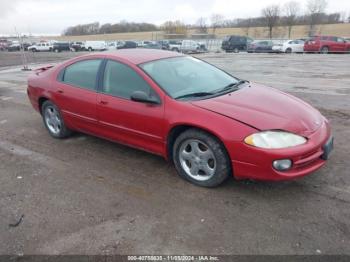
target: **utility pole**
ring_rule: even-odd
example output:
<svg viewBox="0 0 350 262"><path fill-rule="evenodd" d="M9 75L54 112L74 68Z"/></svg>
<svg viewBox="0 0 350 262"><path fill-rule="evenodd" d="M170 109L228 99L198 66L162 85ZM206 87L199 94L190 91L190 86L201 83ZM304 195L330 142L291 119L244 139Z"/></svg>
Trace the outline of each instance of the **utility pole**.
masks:
<svg viewBox="0 0 350 262"><path fill-rule="evenodd" d="M28 64L26 54L24 49L24 45L22 36L18 33L16 27L15 28L15 32L18 38L20 46L21 57L23 68L20 70L25 71L31 71L31 70L28 66Z"/></svg>

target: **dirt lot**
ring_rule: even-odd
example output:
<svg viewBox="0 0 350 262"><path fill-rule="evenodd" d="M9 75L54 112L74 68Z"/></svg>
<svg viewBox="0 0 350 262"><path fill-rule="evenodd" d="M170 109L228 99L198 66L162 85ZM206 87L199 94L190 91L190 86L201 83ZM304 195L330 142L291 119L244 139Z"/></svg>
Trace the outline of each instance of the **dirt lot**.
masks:
<svg viewBox="0 0 350 262"><path fill-rule="evenodd" d="M220 254L350 254L350 173L349 169L350 151L349 143L350 129L350 55L275 55L253 54L205 54L202 58L242 78L273 86L304 99L320 110L331 121L335 138L335 150L326 166L312 175L295 181L279 183L268 183L230 180L221 187L214 189L206 189L194 186L180 179L172 166L159 157L93 137L80 134L66 140L56 140L51 138L44 128L40 117L30 106L26 96L26 72L22 72L17 68L0 68L0 254ZM76 54L68 53L57 54L35 53L36 61L41 63L63 59ZM1 66L13 65L16 54L0 53ZM16 227L9 227L10 223L16 223L23 214L23 221Z"/></svg>

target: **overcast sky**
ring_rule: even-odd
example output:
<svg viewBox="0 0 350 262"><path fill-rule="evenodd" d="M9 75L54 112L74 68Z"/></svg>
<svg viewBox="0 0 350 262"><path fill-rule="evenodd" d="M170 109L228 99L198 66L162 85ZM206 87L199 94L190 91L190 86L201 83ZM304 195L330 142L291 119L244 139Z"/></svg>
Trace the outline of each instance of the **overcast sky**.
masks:
<svg viewBox="0 0 350 262"><path fill-rule="evenodd" d="M61 0L0 0L0 35L9 34L15 34L15 27L18 32L24 33L41 34L61 34L66 27L82 23L87 23L97 21L101 23L115 23L121 20L140 22L150 22L158 25L168 20L173 20L178 19L186 23L195 23L199 17L209 17L213 13L219 13L223 15L228 19L252 17L259 16L263 7L270 4L278 3L282 5L289 0L223 0L175 0L171 1L165 0ZM327 12L345 12L349 17L350 13L350 0L328 0ZM299 0L304 9L306 0Z"/></svg>

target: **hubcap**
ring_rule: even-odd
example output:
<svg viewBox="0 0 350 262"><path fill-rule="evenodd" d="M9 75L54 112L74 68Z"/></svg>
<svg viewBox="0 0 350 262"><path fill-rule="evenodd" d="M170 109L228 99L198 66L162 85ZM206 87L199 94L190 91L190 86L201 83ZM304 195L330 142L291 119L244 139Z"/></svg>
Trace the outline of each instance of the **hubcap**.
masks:
<svg viewBox="0 0 350 262"><path fill-rule="evenodd" d="M58 112L55 107L49 106L45 108L45 121L47 126L50 131L51 132L56 135L60 133L62 126L62 124L60 116Z"/></svg>
<svg viewBox="0 0 350 262"><path fill-rule="evenodd" d="M191 177L196 180L200 181L204 181L209 179L215 174L216 168L216 161L215 156L211 149L204 143L198 140L190 139L183 142L181 146L179 151L179 155L180 163L184 171Z"/></svg>

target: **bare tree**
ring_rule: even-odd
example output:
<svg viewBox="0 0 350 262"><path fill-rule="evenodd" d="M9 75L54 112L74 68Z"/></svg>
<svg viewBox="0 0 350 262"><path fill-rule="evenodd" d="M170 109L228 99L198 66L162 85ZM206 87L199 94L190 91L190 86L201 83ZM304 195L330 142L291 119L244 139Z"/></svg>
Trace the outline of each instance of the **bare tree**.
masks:
<svg viewBox="0 0 350 262"><path fill-rule="evenodd" d="M252 25L252 20L251 18L247 18L242 25L243 28L242 28L246 35L247 36L249 36L250 29Z"/></svg>
<svg viewBox="0 0 350 262"><path fill-rule="evenodd" d="M163 24L161 28L166 32L164 33L171 34L181 34L186 35L187 33L187 28L185 24L178 20L176 21L168 21Z"/></svg>
<svg viewBox="0 0 350 262"><path fill-rule="evenodd" d="M197 21L196 25L198 33L200 33L204 34L208 33L208 30L206 22L206 18L202 17L200 17Z"/></svg>
<svg viewBox="0 0 350 262"><path fill-rule="evenodd" d="M341 11L343 12L340 12L340 20L342 23L346 23L346 15L347 15L345 11Z"/></svg>
<svg viewBox="0 0 350 262"><path fill-rule="evenodd" d="M318 22L319 24L319 18L320 18L322 13L324 13L326 8L328 4L326 0L308 0L307 3L306 8L307 6L307 11L310 17L309 26L309 36L312 36L313 32L314 34L315 26Z"/></svg>
<svg viewBox="0 0 350 262"><path fill-rule="evenodd" d="M286 3L285 2L284 9L285 16L287 27L288 25L288 38L291 38L291 34L293 26L297 23L296 22L297 18L300 11L300 3L292 0Z"/></svg>
<svg viewBox="0 0 350 262"><path fill-rule="evenodd" d="M215 35L216 31L217 28L221 26L222 26L224 20L224 16L220 14L212 14L211 19L211 26L213 31L213 35Z"/></svg>
<svg viewBox="0 0 350 262"><path fill-rule="evenodd" d="M279 20L280 16L280 9L279 5L270 5L262 9L262 16L264 17L265 21L266 24L269 30L269 37L271 40L272 36L272 33L273 29L277 24Z"/></svg>

